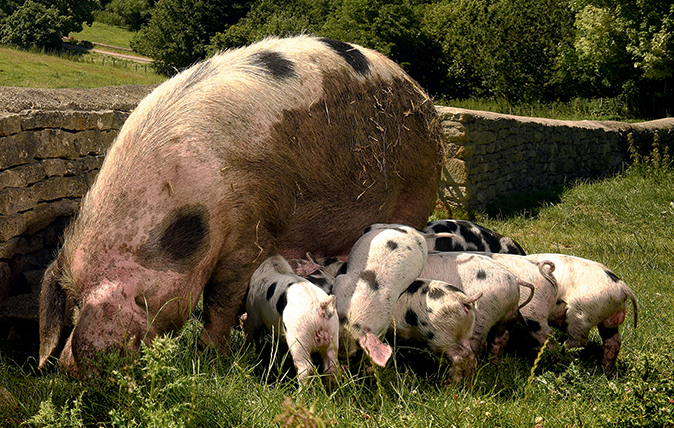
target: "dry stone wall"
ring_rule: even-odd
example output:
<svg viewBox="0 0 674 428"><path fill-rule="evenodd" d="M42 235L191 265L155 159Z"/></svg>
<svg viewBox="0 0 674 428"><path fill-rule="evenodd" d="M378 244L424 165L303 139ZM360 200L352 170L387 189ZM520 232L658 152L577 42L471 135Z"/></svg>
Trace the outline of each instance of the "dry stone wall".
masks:
<svg viewBox="0 0 674 428"><path fill-rule="evenodd" d="M36 328L37 297L44 269L54 256L66 226L79 207L80 199L92 184L101 165L106 151L131 111L153 87L129 86L84 90L80 89L54 90L0 87L0 338L35 337Z"/></svg>
<svg viewBox="0 0 674 428"><path fill-rule="evenodd" d="M95 89L36 89L0 87L0 339L35 340L36 332L37 295L44 270L55 254L66 226L79 207L80 200L94 181L106 151L131 111L154 87L148 86L121 86ZM517 117L442 107L437 107L443 122L446 154L439 197L451 206L480 209L500 194L549 187L574 177L599 175L618 169L627 158L627 139L630 134L635 140L652 141L656 130L661 141L671 141L674 119L637 124L610 122L567 122Z"/></svg>
<svg viewBox="0 0 674 428"><path fill-rule="evenodd" d="M674 118L634 124L609 121L565 121L522 117L438 106L444 132L445 154L439 197L451 208L483 209L499 195L510 194L550 188L576 178L597 177L615 172L621 168L630 160L629 141L643 154L647 154L656 139L662 147L674 147Z"/></svg>

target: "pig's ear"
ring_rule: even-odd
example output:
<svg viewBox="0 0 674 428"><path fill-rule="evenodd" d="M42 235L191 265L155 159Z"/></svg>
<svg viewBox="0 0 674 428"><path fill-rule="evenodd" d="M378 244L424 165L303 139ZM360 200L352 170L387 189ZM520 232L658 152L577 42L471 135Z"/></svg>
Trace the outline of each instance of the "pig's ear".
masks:
<svg viewBox="0 0 674 428"><path fill-rule="evenodd" d="M377 336L370 332L369 332L362 336L358 340L360 346L377 366L384 367L392 354L392 350L390 346L383 343L381 341Z"/></svg>
<svg viewBox="0 0 674 428"><path fill-rule="evenodd" d="M320 309L319 313L321 317L326 318L330 318L334 313L336 309L335 295L329 295L328 298L320 303Z"/></svg>
<svg viewBox="0 0 674 428"><path fill-rule="evenodd" d="M289 263L291 266L294 273L299 276L305 278L320 269L321 267L320 265L313 261L305 259L292 259Z"/></svg>
<svg viewBox="0 0 674 428"><path fill-rule="evenodd" d="M42 281L39 302L39 329L40 339L39 362L39 369L44 366L48 358L56 353L66 320L66 304L67 298L66 293L60 283L61 273L55 260L47 269Z"/></svg>

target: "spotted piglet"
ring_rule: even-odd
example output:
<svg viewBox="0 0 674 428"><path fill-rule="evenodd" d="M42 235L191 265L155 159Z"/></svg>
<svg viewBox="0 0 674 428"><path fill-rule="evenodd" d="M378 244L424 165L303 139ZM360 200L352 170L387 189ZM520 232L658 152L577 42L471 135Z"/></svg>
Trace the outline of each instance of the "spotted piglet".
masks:
<svg viewBox="0 0 674 428"><path fill-rule="evenodd" d="M544 316L552 324L564 328L569 335L565 343L568 348L586 346L590 330L596 326L603 341L603 355L602 364L607 371L613 370L621 345L619 327L625 320L627 299L631 299L634 315L634 327L636 328L638 314L636 298L628 286L603 264L582 258L560 254L533 254L525 258L538 262L547 259L556 265L554 276L558 283L556 305L543 308L531 307L536 313L525 313L531 319L538 315L538 319L542 324Z"/></svg>
<svg viewBox="0 0 674 428"><path fill-rule="evenodd" d="M489 258L522 280L532 284L536 290L530 302L519 310L526 328L531 335L535 339L542 345L548 338L552 332L548 323L548 317L557 302L558 286L557 281L553 274L556 265L551 261L543 258L534 260L529 258L511 254L487 253L477 253ZM524 304L529 295L524 293L520 297L520 305Z"/></svg>
<svg viewBox="0 0 674 428"><path fill-rule="evenodd" d="M429 251L476 251L494 253L506 253L524 255L526 254L520 245L511 238L502 235L492 230L485 227L469 221L448 219L429 222L423 230L427 237Z"/></svg>
<svg viewBox="0 0 674 428"><path fill-rule="evenodd" d="M324 373L333 373L337 366L336 351L338 347L339 326L334 296L329 296L322 290L310 282L294 274L288 262L281 255L274 255L265 260L252 275L246 305L247 315L244 323L248 343L252 342L258 335L262 326L274 331L281 331L287 343L297 371L300 385L304 383L307 377L313 373L311 354L317 351L322 356Z"/></svg>
<svg viewBox="0 0 674 428"><path fill-rule="evenodd" d="M480 294L469 297L462 291L446 282L434 280L417 279L398 298L394 311L394 321L389 327L389 335L393 335L404 343L408 342L425 344L434 353L447 356L451 364L448 382L455 383L464 378L470 380L475 373L476 363L475 355L470 344L475 322L475 311L474 302L480 298Z"/></svg>
<svg viewBox="0 0 674 428"><path fill-rule="evenodd" d="M381 341L390 325L395 304L399 296L418 277L426 262L427 248L424 237L414 228L403 225L373 225L354 244L350 253L346 273L337 276L332 290L336 296L340 327L340 357L350 358L357 352L359 347L370 357L375 364L383 367L391 356L392 348Z"/></svg>
<svg viewBox="0 0 674 428"><path fill-rule="evenodd" d="M478 253L466 252L430 252L427 257L427 262L419 277L445 281L455 286L464 292L470 295L482 293L482 297L475 303L476 313L475 327L471 340L471 347L477 356L481 356L487 350L495 362L499 359L509 338L510 330L518 320L520 308L527 304L533 296L534 286L520 279L488 257ZM527 299L520 305L520 287L526 287Z"/></svg>

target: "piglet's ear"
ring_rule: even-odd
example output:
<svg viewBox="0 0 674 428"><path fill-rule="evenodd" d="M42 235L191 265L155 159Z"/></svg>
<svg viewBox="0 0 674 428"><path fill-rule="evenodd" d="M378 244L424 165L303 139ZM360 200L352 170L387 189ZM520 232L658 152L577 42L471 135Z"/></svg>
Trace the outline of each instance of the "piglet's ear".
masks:
<svg viewBox="0 0 674 428"><path fill-rule="evenodd" d="M326 318L330 318L334 313L336 308L335 295L330 295L327 299L320 303L320 309L319 313L321 317Z"/></svg>
<svg viewBox="0 0 674 428"><path fill-rule="evenodd" d="M388 345L384 344L377 336L370 332L369 332L362 336L358 339L358 343L365 352L377 366L384 367L392 354L392 348Z"/></svg>

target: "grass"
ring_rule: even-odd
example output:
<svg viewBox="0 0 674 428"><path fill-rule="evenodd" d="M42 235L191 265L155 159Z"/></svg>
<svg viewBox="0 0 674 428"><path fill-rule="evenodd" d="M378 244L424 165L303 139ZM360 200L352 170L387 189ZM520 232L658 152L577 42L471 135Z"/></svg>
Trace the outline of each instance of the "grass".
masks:
<svg viewBox="0 0 674 428"><path fill-rule="evenodd" d="M0 86L8 86L42 88L89 88L105 86L133 84L140 85L161 83L165 78L154 73L151 67L134 63L130 61L116 60L97 54L88 54L49 55L39 52L32 52L4 47L0 47Z"/></svg>
<svg viewBox="0 0 674 428"><path fill-rule="evenodd" d="M639 122L644 120L632 116L623 104L617 100L605 98L599 99L589 99L577 98L567 102L552 102L512 103L504 99L469 99L461 100L455 99L449 100L445 99L439 100L437 104L466 109L486 111L503 114L562 120L612 120L628 122Z"/></svg>
<svg viewBox="0 0 674 428"><path fill-rule="evenodd" d="M74 32L69 34L69 37L73 37L77 39L89 41L93 43L105 44L125 48L130 48L130 42L134 33L128 30L118 27L102 23L96 21L90 26L84 25L82 32Z"/></svg>
<svg viewBox="0 0 674 428"><path fill-rule="evenodd" d="M80 383L52 368L39 373L34 358L9 358L4 344L0 344L0 384L12 394L16 403L8 405L0 398L0 416L7 426L154 426L265 427L269 426L344 427L674 427L674 209L674 171L642 161L623 174L600 181L573 183L533 204L530 197L506 215L479 214L476 221L516 239L528 252L561 252L604 262L631 287L638 299L640 318L636 331L629 320L621 328L623 345L614 373L605 373L601 366L601 342L595 331L587 348L572 351L561 347L539 353L524 348L515 331L504 359L497 365L481 360L473 387L443 385L443 378L448 366L420 350L400 349L388 367L369 373L363 371L339 380L335 388L327 391L318 381L301 393L297 391L292 365L284 352L269 353L279 348L270 346L259 354L244 347L240 332L235 332L233 357L196 349L201 323L196 317L174 337L163 338L144 348L140 355L122 362L119 357L103 356L98 373Z"/></svg>

